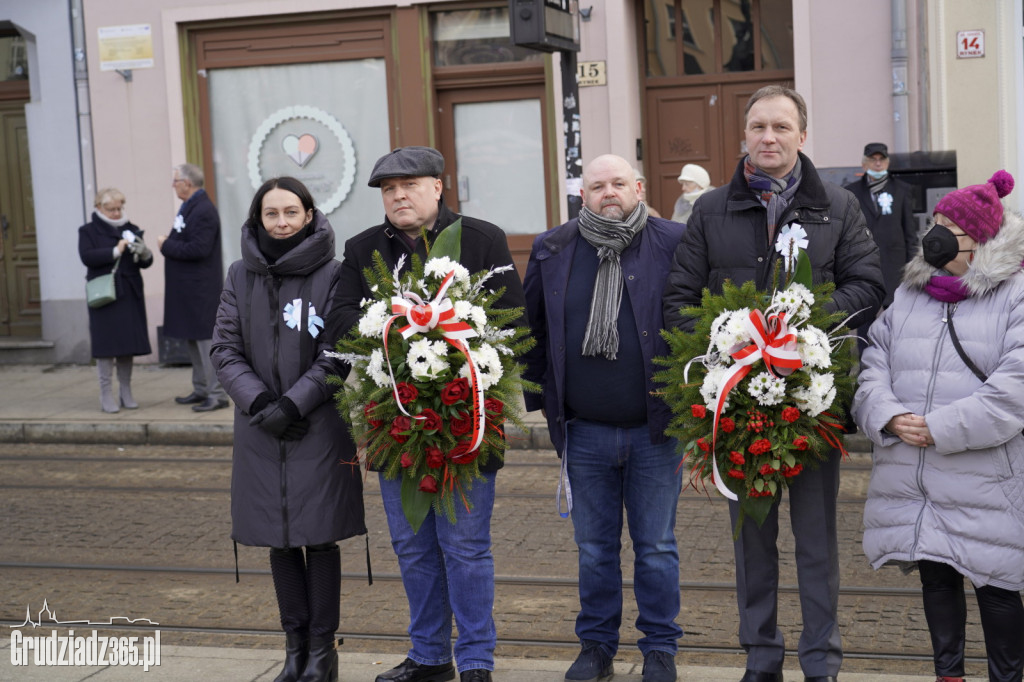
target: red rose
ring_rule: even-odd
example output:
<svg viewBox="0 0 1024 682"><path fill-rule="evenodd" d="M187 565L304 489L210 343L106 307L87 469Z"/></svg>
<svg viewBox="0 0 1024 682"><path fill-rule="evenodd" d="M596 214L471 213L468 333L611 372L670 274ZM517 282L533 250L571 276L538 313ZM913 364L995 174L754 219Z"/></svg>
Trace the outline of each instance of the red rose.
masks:
<svg viewBox="0 0 1024 682"><path fill-rule="evenodd" d="M373 429L379 428L383 424L383 420L374 418L372 414L375 409L379 404L371 400L364 408L364 417L368 425Z"/></svg>
<svg viewBox="0 0 1024 682"><path fill-rule="evenodd" d="M411 425L411 421L409 417L403 415L399 415L393 420L392 425L389 431L389 435L398 443L404 443L408 440L409 436L402 433L410 430Z"/></svg>
<svg viewBox="0 0 1024 682"><path fill-rule="evenodd" d="M397 383L397 392L399 400L401 404L407 404L417 399L418 395L418 390L414 385L404 382Z"/></svg>
<svg viewBox="0 0 1024 682"><path fill-rule="evenodd" d="M736 451L731 451L729 455L729 460L736 465L742 465L745 463L745 459L741 453Z"/></svg>
<svg viewBox="0 0 1024 682"><path fill-rule="evenodd" d="M438 489L436 480L433 475L427 474L421 480L419 486L420 491L428 493L437 493Z"/></svg>
<svg viewBox="0 0 1024 682"><path fill-rule="evenodd" d="M504 406L503 402L494 398L489 398L484 401L484 405L486 412L495 414L496 415L502 415Z"/></svg>
<svg viewBox="0 0 1024 682"><path fill-rule="evenodd" d="M443 452L435 446L429 446L424 449L426 459L426 463L429 468L439 468L443 466L445 457Z"/></svg>
<svg viewBox="0 0 1024 682"><path fill-rule="evenodd" d="M697 445L702 451L707 452L710 450L710 447L703 437L697 440Z"/></svg>
<svg viewBox="0 0 1024 682"><path fill-rule="evenodd" d="M401 467L406 468L412 466L413 462L412 456L408 452L404 452L401 456Z"/></svg>
<svg viewBox="0 0 1024 682"><path fill-rule="evenodd" d="M461 441L448 453L448 457L453 463L460 464L467 464L472 462L478 457L480 453L478 448L470 452L470 443L467 441Z"/></svg>
<svg viewBox="0 0 1024 682"><path fill-rule="evenodd" d="M441 391L441 399L444 404L451 405L464 400L470 395L470 389L468 380L464 378L457 378L448 383Z"/></svg>
<svg viewBox="0 0 1024 682"><path fill-rule="evenodd" d="M691 410L692 416L699 419L703 419L706 415L706 408L704 405L695 404L691 405Z"/></svg>
<svg viewBox="0 0 1024 682"><path fill-rule="evenodd" d="M734 431L735 427L735 423L733 419L726 417L719 420L719 427L722 431L727 433Z"/></svg>
<svg viewBox="0 0 1024 682"><path fill-rule="evenodd" d="M781 418L787 422L792 423L798 420L800 416L800 413L798 409L794 407L787 407L781 411Z"/></svg>
<svg viewBox="0 0 1024 682"><path fill-rule="evenodd" d="M425 408L419 414L422 431L437 431L441 429L443 424L440 416L436 412L429 408Z"/></svg>
<svg viewBox="0 0 1024 682"><path fill-rule="evenodd" d="M793 477L797 475L801 472L803 468L802 464L798 464L794 467L790 467L784 464L782 468L782 474L788 478Z"/></svg>
<svg viewBox="0 0 1024 682"><path fill-rule="evenodd" d="M736 469L731 469L727 471L728 476L738 479L744 479L745 475L743 471Z"/></svg>
<svg viewBox="0 0 1024 682"><path fill-rule="evenodd" d="M771 444L770 440L762 438L762 439L757 440L748 447L748 449L752 454L757 455L763 454L771 450Z"/></svg>
<svg viewBox="0 0 1024 682"><path fill-rule="evenodd" d="M470 432L473 426L472 418L469 412L463 411L450 420L449 427L451 434L456 437L464 435Z"/></svg>
<svg viewBox="0 0 1024 682"><path fill-rule="evenodd" d="M798 436L793 442L793 444L797 450L804 451L809 448L809 444L806 436Z"/></svg>
<svg viewBox="0 0 1024 682"><path fill-rule="evenodd" d="M764 463L759 470L759 473L765 476L769 476L777 471L768 463Z"/></svg>

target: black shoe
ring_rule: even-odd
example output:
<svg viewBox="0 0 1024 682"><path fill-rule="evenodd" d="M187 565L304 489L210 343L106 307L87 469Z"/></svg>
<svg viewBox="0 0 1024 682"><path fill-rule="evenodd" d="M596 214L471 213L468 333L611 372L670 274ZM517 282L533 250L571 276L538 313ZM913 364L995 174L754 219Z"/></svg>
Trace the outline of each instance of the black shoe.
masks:
<svg viewBox="0 0 1024 682"><path fill-rule="evenodd" d="M585 640L581 642L582 650L566 674L564 679L568 682L596 682L611 678L614 672L613 667L613 660L601 648L599 643L592 641Z"/></svg>
<svg viewBox="0 0 1024 682"><path fill-rule="evenodd" d="M207 399L206 396L199 395L194 391L187 396L183 397L175 397L175 403L183 405L204 403L203 402Z"/></svg>
<svg viewBox="0 0 1024 682"><path fill-rule="evenodd" d="M809 677L805 676L805 682L837 682L837 676L811 676Z"/></svg>
<svg viewBox="0 0 1024 682"><path fill-rule="evenodd" d="M782 672L773 673L758 671L748 670L747 669L740 682L783 682L783 676Z"/></svg>
<svg viewBox="0 0 1024 682"><path fill-rule="evenodd" d="M658 650L652 650L645 655L644 660L642 682L676 682L677 678L676 666L674 660L674 656L666 652Z"/></svg>
<svg viewBox="0 0 1024 682"><path fill-rule="evenodd" d="M485 669L473 669L460 673L460 682L492 682L491 672Z"/></svg>
<svg viewBox="0 0 1024 682"><path fill-rule="evenodd" d="M206 398L201 404L193 405L192 410L195 412L207 412L228 407L229 403L226 399L219 400L215 400L211 398Z"/></svg>
<svg viewBox="0 0 1024 682"><path fill-rule="evenodd" d="M274 682L297 682L301 676L306 666L309 653L309 639L308 634L286 633L286 656L283 670L274 680Z"/></svg>
<svg viewBox="0 0 1024 682"><path fill-rule="evenodd" d="M446 682L455 678L455 672L454 665L450 662L438 665L430 665L420 664L407 657L403 662L396 667L375 677L375 682Z"/></svg>

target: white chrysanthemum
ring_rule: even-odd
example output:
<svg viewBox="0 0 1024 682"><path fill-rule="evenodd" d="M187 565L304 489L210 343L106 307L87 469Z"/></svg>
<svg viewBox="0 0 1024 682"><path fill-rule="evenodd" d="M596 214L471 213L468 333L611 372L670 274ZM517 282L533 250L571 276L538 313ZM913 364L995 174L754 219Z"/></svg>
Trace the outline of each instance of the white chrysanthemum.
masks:
<svg viewBox="0 0 1024 682"><path fill-rule="evenodd" d="M503 371L499 355L496 349L490 345L485 343L476 349L470 349L470 355L473 361L480 379L481 387L486 390L498 382L503 375ZM464 364L460 371L460 376L470 379L469 366Z"/></svg>
<svg viewBox="0 0 1024 682"><path fill-rule="evenodd" d="M749 341L749 334L744 323L749 317L750 311L749 307L729 312L729 316L722 325L718 333L712 338L715 349L722 355L727 355L735 346Z"/></svg>
<svg viewBox="0 0 1024 682"><path fill-rule="evenodd" d="M382 349L374 349L371 354L369 363L367 365L366 371L370 378L377 386L382 387L390 386L390 377L388 373L384 368L384 357Z"/></svg>
<svg viewBox="0 0 1024 682"><path fill-rule="evenodd" d="M435 278L441 280L454 270L454 282L468 284L470 279L469 271L463 266L447 257L439 257L428 260L424 268L424 274Z"/></svg>
<svg viewBox="0 0 1024 682"><path fill-rule="evenodd" d="M793 391L793 396L810 417L816 416L830 407L835 399L836 392L833 375L828 373L821 373L809 372L811 380L810 386Z"/></svg>
<svg viewBox="0 0 1024 682"><path fill-rule="evenodd" d="M701 389L701 393L706 405L709 409L714 409L719 396L719 389L727 372L726 368L720 366L710 367L705 377ZM724 407L730 406L727 398Z"/></svg>
<svg viewBox="0 0 1024 682"><path fill-rule="evenodd" d="M469 322L478 332L483 330L486 326L488 321L486 313L482 307L473 305L468 300L458 300L453 303L454 314L461 320Z"/></svg>
<svg viewBox="0 0 1024 682"><path fill-rule="evenodd" d="M421 338L411 343L407 356L407 365L413 378L422 379L435 378L446 372L450 366L447 360L447 344L443 341L431 341L425 338Z"/></svg>
<svg viewBox="0 0 1024 682"><path fill-rule="evenodd" d="M761 405L769 406L778 404L782 402L785 396L785 380L774 376L768 372L762 372L751 378L748 383L748 393Z"/></svg>
<svg viewBox="0 0 1024 682"><path fill-rule="evenodd" d="M371 305L360 319L358 323L358 331L361 336L370 338L377 337L381 335L386 322L389 316L387 303L384 301L377 301Z"/></svg>
<svg viewBox="0 0 1024 682"><path fill-rule="evenodd" d="M821 330L815 327L808 327L798 332L798 352L805 366L818 369L827 369L831 364L831 346L827 335Z"/></svg>
<svg viewBox="0 0 1024 682"><path fill-rule="evenodd" d="M789 320L800 322L809 318L811 309L815 299L813 295L806 286L793 282L785 290L777 291L773 297L772 309L786 312Z"/></svg>

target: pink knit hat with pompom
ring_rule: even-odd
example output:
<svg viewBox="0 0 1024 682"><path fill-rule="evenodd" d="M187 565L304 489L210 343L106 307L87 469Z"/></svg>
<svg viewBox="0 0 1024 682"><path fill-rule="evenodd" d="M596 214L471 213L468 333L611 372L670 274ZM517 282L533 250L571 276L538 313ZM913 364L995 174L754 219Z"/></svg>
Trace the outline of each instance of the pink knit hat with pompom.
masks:
<svg viewBox="0 0 1024 682"><path fill-rule="evenodd" d="M943 214L979 243L983 243L996 235L1001 226L1004 210L1000 200L1011 192L1015 184L1012 175L1004 170L999 170L990 178L986 184L969 186L952 192L944 196L935 207L934 214Z"/></svg>

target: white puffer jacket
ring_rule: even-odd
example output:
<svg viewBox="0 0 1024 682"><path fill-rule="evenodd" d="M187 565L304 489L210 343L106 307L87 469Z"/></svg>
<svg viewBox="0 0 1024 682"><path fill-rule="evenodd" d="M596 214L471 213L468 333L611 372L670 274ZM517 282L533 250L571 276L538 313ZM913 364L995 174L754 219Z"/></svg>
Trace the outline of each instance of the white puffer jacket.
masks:
<svg viewBox="0 0 1024 682"><path fill-rule="evenodd" d="M891 562L907 567L921 558L951 565L979 586L990 585L1015 591L1024 589L1024 367L1024 217L1007 212L1000 233L977 249L971 268L960 278L972 294L956 306L953 322L965 353L988 378L984 383L970 371L954 348L946 322L947 306L922 290L932 275L943 274L924 262L921 252L908 264L893 303L870 329L871 346L865 351L853 409L856 422L874 444L874 463L865 510L864 551L875 569ZM924 415L936 446L915 448L882 430L892 417L907 412Z"/></svg>

